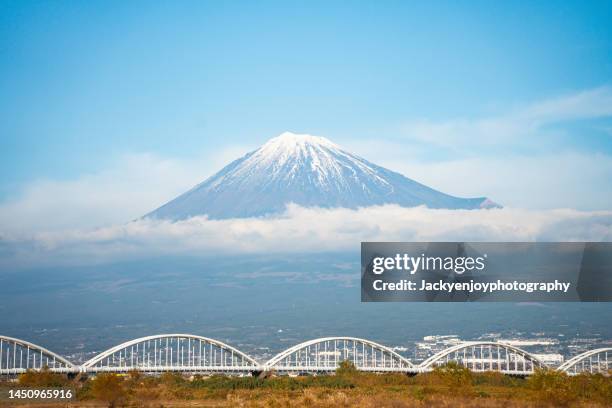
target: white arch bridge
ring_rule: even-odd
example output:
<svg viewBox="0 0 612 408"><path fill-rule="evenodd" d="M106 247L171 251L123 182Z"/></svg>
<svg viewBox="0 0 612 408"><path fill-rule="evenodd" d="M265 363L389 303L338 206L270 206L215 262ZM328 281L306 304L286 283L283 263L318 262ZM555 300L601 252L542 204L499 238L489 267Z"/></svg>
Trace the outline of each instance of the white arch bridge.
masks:
<svg viewBox="0 0 612 408"><path fill-rule="evenodd" d="M42 347L16 338L0 336L0 375L16 375L31 370L48 369L53 372L64 373L96 373L105 372L124 373L135 370L147 373L174 372L205 374L254 375L265 372L275 372L281 374L322 374L334 372L342 361L351 361L358 370L377 373L392 372L415 374L431 371L438 366L454 362L475 372L494 371L510 375L526 376L534 373L537 369L546 367L537 357L521 349L505 343L488 341L464 342L436 353L419 364L414 363L386 346L369 340L352 337L332 337L320 338L304 342L287 349L262 364L243 352L218 340L190 334L160 334L127 341L98 354L81 365L77 365ZM599 348L573 357L556 369L572 375L583 373L599 373L608 375L612 369L612 348Z"/></svg>
<svg viewBox="0 0 612 408"><path fill-rule="evenodd" d="M0 335L0 374L5 374L12 375L24 373L28 370L39 370L46 367L56 372L67 373L74 372L78 368L64 358L42 347L26 341L15 338Z"/></svg>

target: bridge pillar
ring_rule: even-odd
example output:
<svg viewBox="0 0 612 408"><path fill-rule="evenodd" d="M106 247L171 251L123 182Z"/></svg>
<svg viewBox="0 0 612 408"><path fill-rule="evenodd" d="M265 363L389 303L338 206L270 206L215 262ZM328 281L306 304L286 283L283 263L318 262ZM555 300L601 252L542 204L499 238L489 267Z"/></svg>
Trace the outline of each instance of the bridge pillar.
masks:
<svg viewBox="0 0 612 408"><path fill-rule="evenodd" d="M264 379L269 378L271 377L273 373L271 371L261 370L257 370L255 371L251 371L251 375L254 377L256 377Z"/></svg>

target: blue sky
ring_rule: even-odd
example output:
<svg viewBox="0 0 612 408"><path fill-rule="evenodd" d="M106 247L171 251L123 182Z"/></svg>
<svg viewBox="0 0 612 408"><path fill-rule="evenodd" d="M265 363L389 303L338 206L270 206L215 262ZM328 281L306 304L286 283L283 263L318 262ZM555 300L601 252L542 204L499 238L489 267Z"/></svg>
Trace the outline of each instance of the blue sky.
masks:
<svg viewBox="0 0 612 408"><path fill-rule="evenodd" d="M608 2L388 2L39 2L17 1L0 3L0 203L24 207L41 200L30 194L44 183L67 195L89 194L93 183L100 182L110 195L138 189L141 178L116 190L112 182L137 165L140 172L154 167L149 177L160 177L160 195L147 198L128 215L153 207L219 167L223 162L286 130L323 135L372 160L457 195L486 195L512 206L531 208L609 209L612 166L612 5ZM514 174L513 164L536 175L527 187L511 183L504 191L495 188ZM451 179L454 174L473 181L464 185ZM542 194L542 188L551 182L551 194ZM87 188L65 190L76 184Z"/></svg>

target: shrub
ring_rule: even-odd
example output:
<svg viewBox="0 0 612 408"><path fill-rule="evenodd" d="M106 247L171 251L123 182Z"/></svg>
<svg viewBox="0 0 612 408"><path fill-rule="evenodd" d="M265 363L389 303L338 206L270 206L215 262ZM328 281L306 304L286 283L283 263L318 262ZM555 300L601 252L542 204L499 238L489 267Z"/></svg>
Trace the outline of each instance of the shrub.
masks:
<svg viewBox="0 0 612 408"><path fill-rule="evenodd" d="M91 393L94 398L108 403L108 407L112 408L125 399L127 395L123 379L114 374L103 373L96 376L91 385Z"/></svg>
<svg viewBox="0 0 612 408"><path fill-rule="evenodd" d="M280 377L265 379L257 377L239 377L213 376L209 378L196 378L189 384L193 388L202 388L210 390L225 390L229 391L238 390L270 389L274 390L297 391L312 387L335 388L353 388L354 384L346 378L342 376L329 376L318 376L300 377L296 378L290 377Z"/></svg>
<svg viewBox="0 0 612 408"><path fill-rule="evenodd" d="M591 401L597 401L605 404L612 401L612 377L601 375L603 374L586 374L586 373L567 378L570 384L570 390L576 397Z"/></svg>
<svg viewBox="0 0 612 408"><path fill-rule="evenodd" d="M415 399L421 401L425 399L427 393L424 387L416 386L413 390L412 395Z"/></svg>
<svg viewBox="0 0 612 408"><path fill-rule="evenodd" d="M186 385L187 383L186 379L180 374L176 373L166 372L162 374L160 378L160 382L165 385L173 387Z"/></svg>
<svg viewBox="0 0 612 408"><path fill-rule="evenodd" d="M474 385L486 385L493 386L512 387L516 387L521 385L525 383L524 379L518 377L514 377L498 372L488 371L486 372L473 374L472 380Z"/></svg>
<svg viewBox="0 0 612 408"><path fill-rule="evenodd" d="M39 371L35 371L29 370L25 373L21 374L18 379L19 384L26 387L63 387L70 383L66 376L59 374L53 373L46 367Z"/></svg>
<svg viewBox="0 0 612 408"><path fill-rule="evenodd" d="M556 406L568 406L577 399L577 395L572 392L570 384L570 380L566 374L555 370L543 369L538 369L528 380L529 387L534 390L536 399L542 402L552 403Z"/></svg>
<svg viewBox="0 0 612 408"><path fill-rule="evenodd" d="M455 388L460 388L471 387L473 383L473 374L469 369L455 362L451 362L434 368L433 376L441 381L443 385Z"/></svg>
<svg viewBox="0 0 612 408"><path fill-rule="evenodd" d="M342 360L339 364L337 369L336 370L336 375L340 377L353 377L359 374L359 373L356 367L352 361L348 360Z"/></svg>

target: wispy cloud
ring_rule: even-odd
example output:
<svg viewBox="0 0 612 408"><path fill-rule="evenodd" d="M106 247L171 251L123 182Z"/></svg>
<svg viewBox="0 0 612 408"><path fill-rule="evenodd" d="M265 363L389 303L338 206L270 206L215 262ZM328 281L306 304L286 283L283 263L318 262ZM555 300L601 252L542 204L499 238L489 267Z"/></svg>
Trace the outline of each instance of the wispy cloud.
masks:
<svg viewBox="0 0 612 408"><path fill-rule="evenodd" d="M443 121L416 120L407 123L403 129L404 134L414 139L456 150L464 150L474 146L493 145L510 143L515 145L522 140L536 138L543 133L548 125L567 121L608 117L612 116L612 87L601 87L541 101L512 109L503 114L489 117L473 119L460 119Z"/></svg>
<svg viewBox="0 0 612 408"><path fill-rule="evenodd" d="M82 262L90 263L154 255L187 254L236 256L246 254L308 253L326 251L357 251L361 241L593 241L612 240L612 211L590 212L566 210L536 211L510 208L489 210L435 210L422 207L404 208L393 205L369 207L355 210L308 208L290 205L282 216L271 218L259 218L216 220L199 217L173 223L168 221L140 220L125 224L90 230L79 230L63 232L39 233L29 237L6 237L0 242L7 250L3 262L12 264Z"/></svg>
<svg viewBox="0 0 612 408"><path fill-rule="evenodd" d="M509 154L490 157L475 157L433 162L391 161L387 163L390 167L432 187L451 194L462 196L474 196L485 195L506 206L536 209L575 208L586 210L609 209L612 202L612 191L609 187L612 177L612 156L600 153L563 152L565 153L535 155Z"/></svg>
<svg viewBox="0 0 612 408"><path fill-rule="evenodd" d="M485 117L435 121L427 120L413 120L403 125L396 137L357 142L354 146L358 153L376 163L380 164L439 190L459 196L487 196L506 206L537 209L576 208L587 210L609 209L612 202L612 191L609 187L612 176L612 151L603 149L609 142L594 142L595 138L612 134L605 124L596 120L612 117L612 87L600 87L508 109L503 113ZM576 120L588 121L577 128L570 126Z"/></svg>

